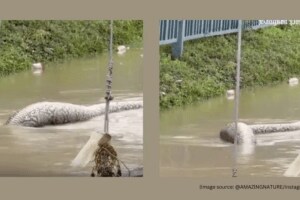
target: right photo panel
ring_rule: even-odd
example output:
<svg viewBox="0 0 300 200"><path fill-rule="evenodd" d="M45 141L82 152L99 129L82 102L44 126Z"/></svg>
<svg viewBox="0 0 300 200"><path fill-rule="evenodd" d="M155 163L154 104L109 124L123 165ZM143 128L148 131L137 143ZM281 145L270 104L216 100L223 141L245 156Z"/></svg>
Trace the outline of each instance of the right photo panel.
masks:
<svg viewBox="0 0 300 200"><path fill-rule="evenodd" d="M160 177L296 177L300 175L300 88L298 84L300 75L300 20L164 20L159 21L160 37L159 36L160 71Z"/></svg>

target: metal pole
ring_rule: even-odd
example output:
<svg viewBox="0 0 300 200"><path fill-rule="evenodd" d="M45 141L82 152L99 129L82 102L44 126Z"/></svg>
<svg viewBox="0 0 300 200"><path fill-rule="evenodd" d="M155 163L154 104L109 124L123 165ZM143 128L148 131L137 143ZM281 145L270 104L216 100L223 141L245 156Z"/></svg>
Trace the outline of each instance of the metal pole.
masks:
<svg viewBox="0 0 300 200"><path fill-rule="evenodd" d="M109 111L109 105L110 101L114 98L111 96L112 78L113 60L113 20L111 20L110 23L110 33L109 56L109 61L107 78L106 83L107 88L106 91L106 98L105 96L106 104L105 112L104 129L104 133L108 133L109 131L109 115L108 117Z"/></svg>
<svg viewBox="0 0 300 200"><path fill-rule="evenodd" d="M238 40L237 59L236 78L235 98L234 112L235 128L234 149L234 161L233 172L232 176L235 177L237 177L237 136L238 137L237 133L239 116L239 104L240 86L240 70L241 52L241 44L242 26L242 20L238 20Z"/></svg>

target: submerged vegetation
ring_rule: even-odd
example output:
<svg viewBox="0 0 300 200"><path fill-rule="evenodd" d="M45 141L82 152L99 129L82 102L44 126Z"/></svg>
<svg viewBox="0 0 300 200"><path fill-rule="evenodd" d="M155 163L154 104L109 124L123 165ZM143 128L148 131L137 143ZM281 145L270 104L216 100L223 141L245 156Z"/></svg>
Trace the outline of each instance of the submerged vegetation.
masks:
<svg viewBox="0 0 300 200"><path fill-rule="evenodd" d="M201 101L224 94L226 90L234 88L235 82L236 53L237 45L237 34L231 34L229 35L217 36L190 41L185 43L183 56L177 60L171 60L170 46L162 46L160 49L160 105L161 109L166 109L175 106L180 106L197 101ZM300 26L295 26L287 25L285 26L280 26L248 31L244 31L242 37L241 83L242 88L268 85L282 82L293 76L300 76Z"/></svg>
<svg viewBox="0 0 300 200"><path fill-rule="evenodd" d="M0 30L0 47L1 51L0 58L0 76L4 76L30 68L32 63L37 62L47 63L50 62L60 61L67 58L74 58L103 52L108 48L109 40L109 21L71 21L37 20L33 21L25 20L23 21L15 20L9 21L1 21ZM128 44L137 43L142 41L143 27L143 22L138 20L133 20L123 21L114 21L114 46Z"/></svg>

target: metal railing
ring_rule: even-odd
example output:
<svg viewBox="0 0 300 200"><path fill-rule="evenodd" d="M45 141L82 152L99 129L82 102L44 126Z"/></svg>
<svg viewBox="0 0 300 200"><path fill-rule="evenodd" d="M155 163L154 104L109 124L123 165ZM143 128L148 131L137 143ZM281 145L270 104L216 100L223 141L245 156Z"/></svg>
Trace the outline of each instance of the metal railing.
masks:
<svg viewBox="0 0 300 200"><path fill-rule="evenodd" d="M228 34L238 32L238 20L160 20L160 39L159 44L161 45L172 44L172 53L173 57L181 57L183 50L183 43L186 41L206 37L220 35ZM263 28L271 25L261 24L260 25L259 20L243 20L243 29L254 29Z"/></svg>

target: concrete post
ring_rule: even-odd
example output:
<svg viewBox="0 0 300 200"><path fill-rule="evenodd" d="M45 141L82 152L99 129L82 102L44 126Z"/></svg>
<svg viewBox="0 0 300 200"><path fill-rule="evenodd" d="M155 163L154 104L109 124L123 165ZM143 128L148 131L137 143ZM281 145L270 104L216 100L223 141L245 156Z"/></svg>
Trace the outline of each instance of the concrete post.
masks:
<svg viewBox="0 0 300 200"><path fill-rule="evenodd" d="M183 52L184 35L185 33L185 20L180 20L178 23L178 29L177 42L173 44L172 45L172 58L176 58L174 59L181 57L181 56Z"/></svg>

